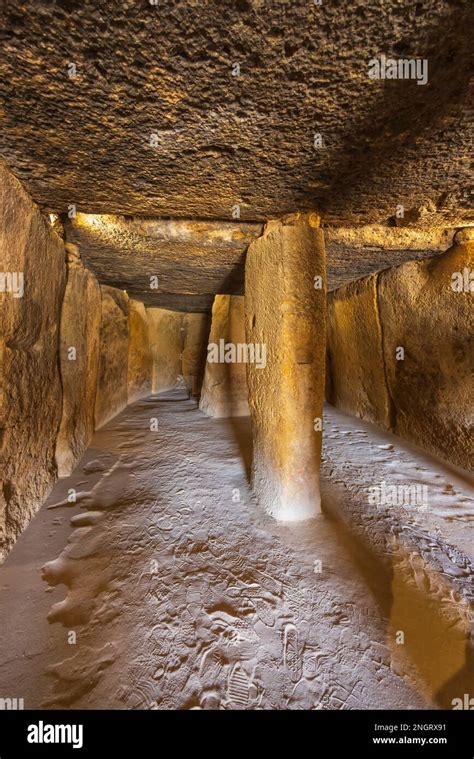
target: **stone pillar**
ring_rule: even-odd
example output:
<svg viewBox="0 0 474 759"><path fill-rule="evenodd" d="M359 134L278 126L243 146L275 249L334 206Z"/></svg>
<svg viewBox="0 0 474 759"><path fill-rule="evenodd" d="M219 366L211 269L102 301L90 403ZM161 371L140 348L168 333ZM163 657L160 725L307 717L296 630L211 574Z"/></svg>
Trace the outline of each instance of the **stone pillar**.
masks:
<svg viewBox="0 0 474 759"><path fill-rule="evenodd" d="M322 435L321 424L324 397L326 334L326 283L324 239L317 214L296 214L266 224L263 235L249 246L246 263L245 286L245 308L247 343L266 345L266 367L261 369L254 363L247 364L249 403L253 420L254 440L252 483L257 499L269 514L282 521L293 521L311 518L320 511L319 473Z"/></svg>
<svg viewBox="0 0 474 759"><path fill-rule="evenodd" d="M209 337L208 352L199 408L209 416L217 418L245 416L249 414L246 365L243 361L237 361L237 346L245 344L244 296L216 295L213 303L211 329Z"/></svg>

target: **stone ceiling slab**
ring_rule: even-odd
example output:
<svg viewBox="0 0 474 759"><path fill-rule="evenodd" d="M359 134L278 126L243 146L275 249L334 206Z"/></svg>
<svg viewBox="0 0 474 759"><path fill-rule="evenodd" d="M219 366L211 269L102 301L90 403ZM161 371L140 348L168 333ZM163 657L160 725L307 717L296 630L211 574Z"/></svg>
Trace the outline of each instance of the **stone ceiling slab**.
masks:
<svg viewBox="0 0 474 759"><path fill-rule="evenodd" d="M219 223L211 222L179 221L87 215L78 213L75 219L64 221L65 240L79 246L82 259L103 283L126 290L131 297L141 300L149 307L162 307L183 310L207 311L211 309L214 293L232 293L239 294L243 293L245 252L250 242L261 234L264 225L226 222Z"/></svg>
<svg viewBox="0 0 474 759"><path fill-rule="evenodd" d="M26 184L35 200L50 211L66 212L71 204L86 213L231 220L238 204L243 221L260 221L298 210L317 209L327 223L350 225L387 220L401 203L422 223L459 223L469 217L470 148L469 76L473 5L467 0L355 0L351 3L249 0L161 0L156 6L142 0L113 3L108 0L3 0L0 13L2 48L0 60L0 154ZM415 80L373 80L368 77L368 60L378 55L429 60L429 83L420 86Z"/></svg>
<svg viewBox="0 0 474 759"><path fill-rule="evenodd" d="M454 228L432 228L423 230L407 228L399 228L377 225L369 225L364 227L348 228L328 228L324 230L327 253L327 266L328 290L333 290L346 283L375 272L410 261L419 260L442 253L452 244Z"/></svg>
<svg viewBox="0 0 474 759"><path fill-rule="evenodd" d="M244 266L248 245L262 233L263 225L258 223L176 221L77 214L76 219L64 219L65 240L78 246L84 263L95 273L101 283L126 290L130 297L143 301L147 306L186 311L211 311L214 294L242 294L244 290ZM324 228L327 253L328 288L333 289L349 281L397 264L441 253L449 247L454 229L441 228L421 230L374 225L354 228Z"/></svg>

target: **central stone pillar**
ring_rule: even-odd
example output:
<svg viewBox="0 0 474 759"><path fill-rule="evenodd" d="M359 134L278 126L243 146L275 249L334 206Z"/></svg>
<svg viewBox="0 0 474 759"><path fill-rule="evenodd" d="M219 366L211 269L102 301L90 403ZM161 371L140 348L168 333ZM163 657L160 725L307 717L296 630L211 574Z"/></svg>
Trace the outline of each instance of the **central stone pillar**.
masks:
<svg viewBox="0 0 474 759"><path fill-rule="evenodd" d="M293 214L266 225L263 235L248 247L245 275L245 314L247 342L254 345L260 344L260 354L266 351L266 365L248 362L247 369L250 408L253 420L254 440L252 483L257 500L273 518L284 521L306 520L320 512L319 470L320 466L325 375L326 329L326 274L324 241L317 214Z"/></svg>

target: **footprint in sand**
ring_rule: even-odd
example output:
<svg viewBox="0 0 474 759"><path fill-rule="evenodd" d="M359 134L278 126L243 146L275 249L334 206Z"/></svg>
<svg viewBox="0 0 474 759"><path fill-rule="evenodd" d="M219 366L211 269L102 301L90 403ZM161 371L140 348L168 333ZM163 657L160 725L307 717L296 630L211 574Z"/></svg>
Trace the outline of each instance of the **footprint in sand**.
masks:
<svg viewBox="0 0 474 759"><path fill-rule="evenodd" d="M234 665L228 678L226 707L232 709L237 709L242 710L250 708L255 708L259 694L256 686L252 679L247 674L241 664L237 661ZM260 693L260 701L263 694L264 693Z"/></svg>
<svg viewBox="0 0 474 759"><path fill-rule="evenodd" d="M199 667L199 677L203 686L208 688L217 686L223 674L223 670L227 663L227 661L223 655L213 647L204 652Z"/></svg>
<svg viewBox="0 0 474 759"><path fill-rule="evenodd" d="M241 604L245 604L247 614L251 612L252 614L257 616L260 621L268 627L273 627L275 623L274 610L276 605L272 595L261 590L259 586L246 586L240 587L233 585L227 589L228 595L232 598L241 598Z"/></svg>
<svg viewBox="0 0 474 759"><path fill-rule="evenodd" d="M302 665L299 647L298 634L297 630L294 624L290 623L285 626L284 632L283 653L284 666L289 673L293 682L297 682L301 679L302 671Z"/></svg>
<svg viewBox="0 0 474 759"><path fill-rule="evenodd" d="M228 644L239 644L241 641L254 642L258 641L258 636L253 629L253 627L242 619L220 610L216 610L208 615L212 618L211 631L220 636L221 640Z"/></svg>

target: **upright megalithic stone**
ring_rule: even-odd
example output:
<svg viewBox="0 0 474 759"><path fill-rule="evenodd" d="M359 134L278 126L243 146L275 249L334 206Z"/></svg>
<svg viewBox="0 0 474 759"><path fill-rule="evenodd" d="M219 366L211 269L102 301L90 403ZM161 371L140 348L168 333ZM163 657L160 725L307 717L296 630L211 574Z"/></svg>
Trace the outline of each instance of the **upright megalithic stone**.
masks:
<svg viewBox="0 0 474 759"><path fill-rule="evenodd" d="M253 420L254 440L252 475L253 488L259 503L278 520L293 521L311 518L320 511L320 488L319 481L325 377L326 323L326 283L324 239L317 214L297 214L266 224L263 235L250 245L247 253L245 277L245 312L247 343L265 345L266 363L264 368L254 363L247 363L249 403Z"/></svg>
<svg viewBox="0 0 474 759"><path fill-rule="evenodd" d="M0 563L6 555L48 495L56 479L54 456L57 432L61 421L63 395L59 367L59 331L61 307L66 281L65 251L63 241L53 230L16 177L0 161Z"/></svg>
<svg viewBox="0 0 474 759"><path fill-rule="evenodd" d="M129 297L124 291L105 285L101 285L101 317L100 340L100 354L98 384L95 405L95 417L96 429L100 428L125 408L127 404L127 382L129 339Z"/></svg>
<svg viewBox="0 0 474 759"><path fill-rule="evenodd" d="M95 429L95 406L97 391L100 356L100 337L102 302L100 285L94 275L82 263L77 245L69 243L66 245L67 255L67 283L62 305L60 324L59 363L63 394L61 423L57 434L55 457L59 477L66 477L70 475L90 443Z"/></svg>
<svg viewBox="0 0 474 759"><path fill-rule="evenodd" d="M133 299L129 299L129 335L128 358L127 387L127 403L130 404L151 394L152 388L153 358L151 347L147 312L143 303Z"/></svg>
<svg viewBox="0 0 474 759"><path fill-rule="evenodd" d="M152 393L155 394L183 387L184 383L182 375L183 325L183 313L161 308L147 308L147 313L149 328L149 336L153 359L152 386Z"/></svg>
<svg viewBox="0 0 474 759"><path fill-rule="evenodd" d="M211 318L209 314L205 313L185 313L183 316L183 321L184 343L182 353L182 369L184 380L191 397L199 397L204 375L207 353L207 347L210 329Z"/></svg>
<svg viewBox="0 0 474 759"><path fill-rule="evenodd" d="M217 418L248 416L249 412L247 394L246 365L237 354L237 347L245 345L244 296L219 294L215 296L212 312L212 318L208 344L208 354L205 366L205 371L200 400L200 409L209 416ZM231 355L235 350L235 356Z"/></svg>

